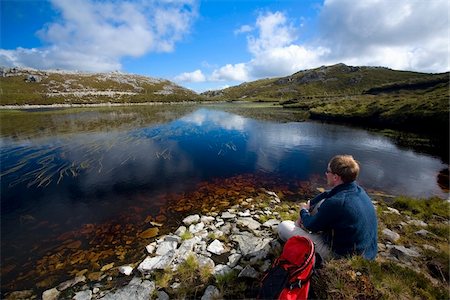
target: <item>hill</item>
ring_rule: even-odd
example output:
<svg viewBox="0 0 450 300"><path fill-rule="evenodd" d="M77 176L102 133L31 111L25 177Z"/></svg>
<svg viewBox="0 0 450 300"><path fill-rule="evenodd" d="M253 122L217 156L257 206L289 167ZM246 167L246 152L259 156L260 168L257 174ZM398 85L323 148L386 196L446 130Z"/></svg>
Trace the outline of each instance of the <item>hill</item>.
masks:
<svg viewBox="0 0 450 300"><path fill-rule="evenodd" d="M355 95L359 95L370 89L386 84L391 84L397 82L403 82L411 80L422 80L433 79L436 75L432 74L404 71L399 71L381 67L360 67L348 66L344 64L338 64L330 66L323 66L319 68L301 71L285 77L258 80L217 91L208 91L202 94L211 98L225 100L279 101L294 100L300 100L306 97L325 98Z"/></svg>
<svg viewBox="0 0 450 300"><path fill-rule="evenodd" d="M42 71L30 69L12 68L0 68L0 105L45 104L70 104L111 103L166 102L176 102L198 100L202 98L192 91L177 85L167 80L116 72L104 73L89 73L58 71Z"/></svg>

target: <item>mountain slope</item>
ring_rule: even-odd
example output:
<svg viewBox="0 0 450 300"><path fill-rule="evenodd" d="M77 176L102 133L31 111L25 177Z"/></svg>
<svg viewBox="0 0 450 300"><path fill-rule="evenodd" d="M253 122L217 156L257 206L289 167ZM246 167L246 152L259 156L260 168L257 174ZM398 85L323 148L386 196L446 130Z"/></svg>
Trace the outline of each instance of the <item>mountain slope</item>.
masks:
<svg viewBox="0 0 450 300"><path fill-rule="evenodd" d="M29 69L11 68L0 68L0 105L29 104L75 104L104 103L111 102L115 103L132 102L173 102L198 100L202 98L194 92L179 86L167 80L116 72L106 73L87 73L52 71L41 71Z"/></svg>
<svg viewBox="0 0 450 300"><path fill-rule="evenodd" d="M298 72L286 77L259 80L224 89L219 91L210 91L202 94L212 99L230 100L246 100L269 101L285 101L291 99L297 99L307 97L330 97L356 95L362 94L365 91L378 86L395 82L431 78L436 75L405 71L398 71L380 67L358 67L348 66L344 64L337 64Z"/></svg>

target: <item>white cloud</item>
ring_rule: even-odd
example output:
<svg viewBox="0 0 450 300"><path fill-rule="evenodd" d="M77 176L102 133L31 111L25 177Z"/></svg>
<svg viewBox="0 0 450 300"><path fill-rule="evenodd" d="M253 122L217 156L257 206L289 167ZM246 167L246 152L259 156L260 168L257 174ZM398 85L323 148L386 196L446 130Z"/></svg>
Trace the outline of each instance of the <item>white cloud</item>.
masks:
<svg viewBox="0 0 450 300"><path fill-rule="evenodd" d="M204 82L206 79L204 75L201 70L196 70L192 72L186 72L179 75L174 78L176 82Z"/></svg>
<svg viewBox="0 0 450 300"><path fill-rule="evenodd" d="M25 66L41 69L55 68L90 71L109 71L121 68L120 59L126 56L138 57L149 52L168 52L172 51L176 42L180 41L189 30L192 22L197 17L197 5L192 1L188 0L182 1L154 1L122 2L118 1L102 2L87 0L76 0L72 1L58 0L53 0L52 4L61 14L61 18L47 25L36 34L50 46L30 49L18 48L14 50L0 50L0 63L7 65Z"/></svg>
<svg viewBox="0 0 450 300"><path fill-rule="evenodd" d="M248 25L244 25L242 26L238 29L234 31L234 34L238 34L247 33L253 31L254 28L252 26Z"/></svg>
<svg viewBox="0 0 450 300"><path fill-rule="evenodd" d="M246 25L258 33L247 36L248 51L253 55L251 60L234 64L228 64L215 70L209 80L230 80L245 81L277 76L286 76L298 71L341 62L351 65L362 65L383 66L401 70L410 70L426 72L444 72L449 70L449 21L448 12L450 3L445 0L418 1L410 0L368 0L356 2L352 0L326 0L321 8L317 21L318 25L315 39L304 43L299 43L296 32L303 26L306 19L300 18L301 24L297 26L282 12L269 12L259 15L254 26ZM241 27L239 32L244 32Z"/></svg>
<svg viewBox="0 0 450 300"><path fill-rule="evenodd" d="M248 66L243 63L239 63L241 64L236 64L234 65L228 64L218 69L214 70L210 78L208 78L212 81L245 81L249 79L248 70Z"/></svg>
<svg viewBox="0 0 450 300"><path fill-rule="evenodd" d="M356 65L379 65L393 68L432 72L441 72L449 70L448 54L449 48L449 2L445 0L419 1L404 0L392 1L370 0L357 2L349 0L330 0L325 2L319 18L320 29L320 44L331 49L327 58L334 61L351 62Z"/></svg>

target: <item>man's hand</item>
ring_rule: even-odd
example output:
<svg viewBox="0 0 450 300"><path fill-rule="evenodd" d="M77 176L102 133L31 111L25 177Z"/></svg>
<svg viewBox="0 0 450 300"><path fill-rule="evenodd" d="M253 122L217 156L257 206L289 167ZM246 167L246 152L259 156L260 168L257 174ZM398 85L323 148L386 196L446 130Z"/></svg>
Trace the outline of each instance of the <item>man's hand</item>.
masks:
<svg viewBox="0 0 450 300"><path fill-rule="evenodd" d="M300 209L305 209L309 211L310 205L310 201L306 202L306 203L304 202L300 203Z"/></svg>

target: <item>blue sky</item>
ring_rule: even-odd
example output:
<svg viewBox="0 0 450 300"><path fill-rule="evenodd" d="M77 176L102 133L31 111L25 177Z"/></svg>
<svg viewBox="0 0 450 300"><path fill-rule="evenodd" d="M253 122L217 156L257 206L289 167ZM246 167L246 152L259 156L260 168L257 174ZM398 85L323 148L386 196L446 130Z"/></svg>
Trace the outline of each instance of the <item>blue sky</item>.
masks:
<svg viewBox="0 0 450 300"><path fill-rule="evenodd" d="M279 1L259 0L226 1L164 0L103 1L91 0L1 0L1 28L0 65L27 67L38 69L57 69L93 72L118 71L168 79L198 92L230 86L267 77L287 76L298 71L342 62L351 65L383 66L395 69L428 72L449 72L449 2L445 0L283 0Z"/></svg>

